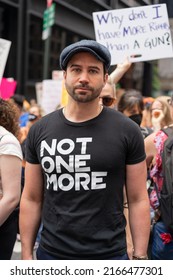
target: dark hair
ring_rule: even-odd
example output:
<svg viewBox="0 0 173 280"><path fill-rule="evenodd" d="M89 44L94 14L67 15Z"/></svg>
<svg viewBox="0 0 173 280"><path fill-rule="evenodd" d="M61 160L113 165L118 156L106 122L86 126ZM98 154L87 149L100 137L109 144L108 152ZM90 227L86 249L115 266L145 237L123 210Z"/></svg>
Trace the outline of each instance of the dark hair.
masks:
<svg viewBox="0 0 173 280"><path fill-rule="evenodd" d="M124 92L120 98L117 106L118 110L119 111L123 113L125 109L131 109L136 105L137 105L139 110L142 112L144 108L143 98L141 93L139 91L135 90L128 90Z"/></svg>
<svg viewBox="0 0 173 280"><path fill-rule="evenodd" d="M20 131L19 122L19 110L15 104L13 104L13 102L9 100L4 100L0 98L0 125L2 126L10 132L15 136L18 138L19 136Z"/></svg>
<svg viewBox="0 0 173 280"><path fill-rule="evenodd" d="M24 96L23 96L19 94L14 94L11 98L17 105L18 106L22 109L23 108Z"/></svg>

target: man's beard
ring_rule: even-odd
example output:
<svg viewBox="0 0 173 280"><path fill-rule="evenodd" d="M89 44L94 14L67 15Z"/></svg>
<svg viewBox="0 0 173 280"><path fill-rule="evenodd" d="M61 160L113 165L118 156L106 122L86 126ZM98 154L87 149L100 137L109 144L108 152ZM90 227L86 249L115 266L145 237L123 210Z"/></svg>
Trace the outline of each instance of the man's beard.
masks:
<svg viewBox="0 0 173 280"><path fill-rule="evenodd" d="M66 88L69 94L75 101L83 103L87 103L92 101L98 98L101 92L102 88L102 87L97 88L99 89L95 89L89 86L77 86L74 88L73 89L67 85L66 84ZM84 90L89 91L89 93L85 92L82 91ZM81 93L80 91L81 88Z"/></svg>

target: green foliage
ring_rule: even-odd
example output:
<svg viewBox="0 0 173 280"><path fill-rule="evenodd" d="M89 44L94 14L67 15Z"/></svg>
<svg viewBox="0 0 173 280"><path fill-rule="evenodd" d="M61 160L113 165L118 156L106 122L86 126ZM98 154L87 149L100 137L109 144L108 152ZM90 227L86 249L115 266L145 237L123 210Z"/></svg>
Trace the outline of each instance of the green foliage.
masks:
<svg viewBox="0 0 173 280"><path fill-rule="evenodd" d="M157 65L153 65L153 69L152 82L152 92L156 92L160 90L160 83L158 71L158 67Z"/></svg>

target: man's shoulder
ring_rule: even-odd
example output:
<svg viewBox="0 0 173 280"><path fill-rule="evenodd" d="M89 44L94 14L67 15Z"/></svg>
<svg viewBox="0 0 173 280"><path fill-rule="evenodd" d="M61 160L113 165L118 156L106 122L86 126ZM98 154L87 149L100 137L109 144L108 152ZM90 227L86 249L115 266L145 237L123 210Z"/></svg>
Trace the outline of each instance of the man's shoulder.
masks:
<svg viewBox="0 0 173 280"><path fill-rule="evenodd" d="M44 126L47 122L54 121L55 118L56 120L59 116L59 112L58 114L59 110L55 110L57 111L54 111L50 113L45 115L34 124L35 125L43 125L44 123Z"/></svg>
<svg viewBox="0 0 173 280"><path fill-rule="evenodd" d="M29 134L33 134L34 133L38 134L42 131L48 129L49 129L49 127L53 124L57 123L58 121L59 115L58 110L56 111L54 111L44 116L32 125L29 131Z"/></svg>
<svg viewBox="0 0 173 280"><path fill-rule="evenodd" d="M104 109L107 116L118 118L124 120L122 119L127 120L128 119L124 114L116 110L116 109L105 107Z"/></svg>
<svg viewBox="0 0 173 280"><path fill-rule="evenodd" d="M58 110L57 110L43 116L40 120L40 122L45 122L52 119L56 118L60 115L59 114L60 109Z"/></svg>
<svg viewBox="0 0 173 280"><path fill-rule="evenodd" d="M128 117L124 115L124 114L120 112L110 108L105 108L107 109L106 112L104 119L105 120L105 124L110 127L115 129L116 131L118 128L119 134L126 136L125 137L131 138L129 137L136 135L142 135L141 132L139 125L138 125L132 120Z"/></svg>

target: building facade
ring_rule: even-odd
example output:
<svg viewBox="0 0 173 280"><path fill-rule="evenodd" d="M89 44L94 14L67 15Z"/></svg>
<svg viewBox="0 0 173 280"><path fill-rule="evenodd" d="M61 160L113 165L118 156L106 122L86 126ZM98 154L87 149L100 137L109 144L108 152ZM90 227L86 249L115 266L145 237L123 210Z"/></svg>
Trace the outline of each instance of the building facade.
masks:
<svg viewBox="0 0 173 280"><path fill-rule="evenodd" d="M17 88L16 92L23 95L29 100L35 97L35 83L43 80L43 78L51 78L52 69L53 70L59 69L59 55L63 48L69 44L84 38L95 39L92 13L98 11L140 6L158 3L160 1L138 0L140 1L130 0L90 0L86 1L80 0L55 0L52 2L56 3L55 24L51 27L51 36L49 44L48 65L48 72L44 73L45 50L46 46L45 41L42 40L43 22L43 14L46 8L47 2L46 0L0 0L0 38L10 40L12 43L4 74L4 77L13 77L17 82ZM151 89L152 64L148 62L142 64L142 79L147 81L147 83L140 84L134 79L132 79L133 73L128 73L124 83L130 87L140 87L144 95L150 95Z"/></svg>

